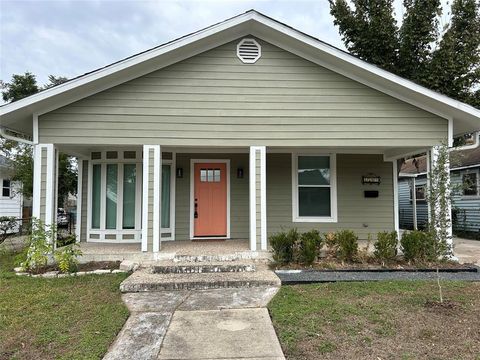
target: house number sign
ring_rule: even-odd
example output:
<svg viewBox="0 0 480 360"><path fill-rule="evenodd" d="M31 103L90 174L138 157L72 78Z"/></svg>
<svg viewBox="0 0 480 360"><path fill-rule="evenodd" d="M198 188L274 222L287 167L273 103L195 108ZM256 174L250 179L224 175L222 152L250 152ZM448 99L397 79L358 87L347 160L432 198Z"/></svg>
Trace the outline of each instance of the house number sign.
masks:
<svg viewBox="0 0 480 360"><path fill-rule="evenodd" d="M377 175L371 174L367 174L369 175L363 175L362 178L362 184L371 184L380 185L381 181L381 177Z"/></svg>

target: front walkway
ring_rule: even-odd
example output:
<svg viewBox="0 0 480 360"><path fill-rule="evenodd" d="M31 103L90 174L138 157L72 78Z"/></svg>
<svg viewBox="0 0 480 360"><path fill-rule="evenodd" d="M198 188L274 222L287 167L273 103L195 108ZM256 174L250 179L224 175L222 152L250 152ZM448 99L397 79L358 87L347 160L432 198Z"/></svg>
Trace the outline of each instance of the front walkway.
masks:
<svg viewBox="0 0 480 360"><path fill-rule="evenodd" d="M127 359L145 360L150 359L200 359L204 360L225 359L242 359L285 360L284 356L270 319L266 306L278 290L278 287L254 287L250 288L230 288L199 291L166 291L124 294L123 299L132 314L104 359L108 360Z"/></svg>

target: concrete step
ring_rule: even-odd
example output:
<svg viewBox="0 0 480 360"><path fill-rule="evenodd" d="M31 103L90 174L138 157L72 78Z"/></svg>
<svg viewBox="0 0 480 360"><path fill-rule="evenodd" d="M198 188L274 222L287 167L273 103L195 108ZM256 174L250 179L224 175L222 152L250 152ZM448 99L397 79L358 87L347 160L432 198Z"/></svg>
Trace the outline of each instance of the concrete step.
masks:
<svg viewBox="0 0 480 360"><path fill-rule="evenodd" d="M144 269L136 271L121 283L120 289L123 293L132 292L138 292L172 290L200 290L224 288L241 288L263 286L280 286L280 280L273 272L265 268L266 269L257 269L257 271L233 272L190 273L152 273Z"/></svg>
<svg viewBox="0 0 480 360"><path fill-rule="evenodd" d="M230 262L215 263L205 262L200 262L194 263L190 262L184 263L178 263L166 262L162 264L155 264L147 268L148 271L154 274L180 274L203 273L221 273L244 272L252 272L256 271L256 266L254 263L238 262L232 261Z"/></svg>
<svg viewBox="0 0 480 360"><path fill-rule="evenodd" d="M256 260L267 260L271 257L269 252L263 251L240 251L232 253L224 254L204 254L200 255L196 254L175 254L173 258L173 262L179 262L183 263L192 262L222 262L233 261Z"/></svg>

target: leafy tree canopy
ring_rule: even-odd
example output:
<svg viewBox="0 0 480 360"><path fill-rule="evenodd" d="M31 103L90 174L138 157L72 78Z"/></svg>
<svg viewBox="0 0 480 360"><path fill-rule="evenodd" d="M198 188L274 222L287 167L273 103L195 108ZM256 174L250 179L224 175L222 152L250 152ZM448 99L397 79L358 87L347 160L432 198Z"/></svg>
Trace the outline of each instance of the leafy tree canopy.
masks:
<svg viewBox="0 0 480 360"><path fill-rule="evenodd" d="M22 186L21 193L26 197L31 197L33 194L33 150L32 146L14 141L5 139L0 137L0 153L9 159L13 173L12 180L21 182ZM13 102L43 90L61 84L69 79L62 77L49 76L49 83L42 87L38 87L35 76L31 73L27 72L22 75L13 75L10 83L2 83L3 90L2 95L4 101ZM58 179L58 201L59 207L63 205L69 193L75 194L77 189L77 171L74 158L61 153L59 156Z"/></svg>
<svg viewBox="0 0 480 360"><path fill-rule="evenodd" d="M401 25L395 19L393 0L329 0L331 13L334 17L334 24L338 26L343 40L348 51L357 56L384 69L404 77L438 92L480 108L480 2L476 0L454 0L451 7L450 23L441 28L439 20L443 11L439 0L403 0L404 13Z"/></svg>

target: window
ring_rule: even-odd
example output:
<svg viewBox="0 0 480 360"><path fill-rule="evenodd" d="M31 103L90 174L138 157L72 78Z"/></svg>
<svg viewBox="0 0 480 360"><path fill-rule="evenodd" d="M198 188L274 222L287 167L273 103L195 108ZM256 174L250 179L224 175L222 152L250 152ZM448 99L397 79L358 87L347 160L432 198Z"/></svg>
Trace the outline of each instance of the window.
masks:
<svg viewBox="0 0 480 360"><path fill-rule="evenodd" d="M293 183L294 187L293 192L293 213L294 221L299 222L336 222L336 185L335 162L335 155L295 155L293 159Z"/></svg>
<svg viewBox="0 0 480 360"><path fill-rule="evenodd" d="M2 184L2 197L11 197L11 181L7 179L3 179Z"/></svg>
<svg viewBox="0 0 480 360"><path fill-rule="evenodd" d="M220 169L201 169L200 172L200 181L203 182L220 182L221 180L221 173Z"/></svg>
<svg viewBox="0 0 480 360"><path fill-rule="evenodd" d="M417 202L426 200L426 186L424 185L416 185L415 188L415 197ZM412 187L410 190L410 199L412 202L413 198Z"/></svg>
<svg viewBox="0 0 480 360"><path fill-rule="evenodd" d="M477 173L466 173L462 175L463 191L463 195L466 196L477 196L478 194L477 177Z"/></svg>

